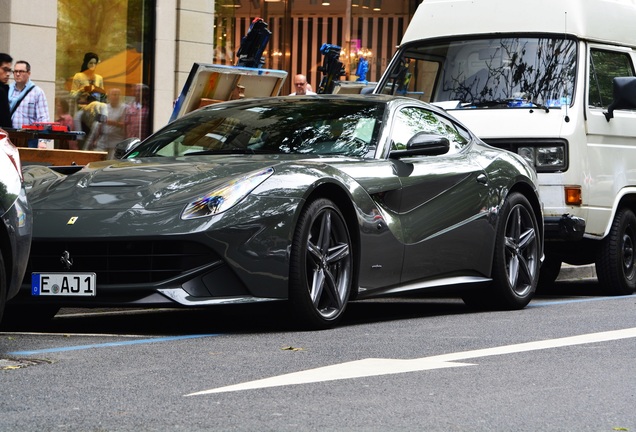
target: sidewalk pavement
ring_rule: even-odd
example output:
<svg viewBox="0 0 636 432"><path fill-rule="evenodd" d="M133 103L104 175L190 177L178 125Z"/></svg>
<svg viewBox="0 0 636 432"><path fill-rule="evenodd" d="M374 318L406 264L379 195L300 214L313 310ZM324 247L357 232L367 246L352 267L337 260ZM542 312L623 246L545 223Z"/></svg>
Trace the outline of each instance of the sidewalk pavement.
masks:
<svg viewBox="0 0 636 432"><path fill-rule="evenodd" d="M579 266L575 266L564 263L561 268L557 281L570 281L586 279L596 279L597 276L595 266L594 264Z"/></svg>

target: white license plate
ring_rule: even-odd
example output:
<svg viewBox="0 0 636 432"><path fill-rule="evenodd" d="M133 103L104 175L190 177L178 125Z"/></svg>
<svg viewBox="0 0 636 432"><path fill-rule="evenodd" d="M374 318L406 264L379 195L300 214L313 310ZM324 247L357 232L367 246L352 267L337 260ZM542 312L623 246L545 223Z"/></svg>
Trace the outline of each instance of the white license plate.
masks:
<svg viewBox="0 0 636 432"><path fill-rule="evenodd" d="M32 273L32 296L96 296L96 273Z"/></svg>

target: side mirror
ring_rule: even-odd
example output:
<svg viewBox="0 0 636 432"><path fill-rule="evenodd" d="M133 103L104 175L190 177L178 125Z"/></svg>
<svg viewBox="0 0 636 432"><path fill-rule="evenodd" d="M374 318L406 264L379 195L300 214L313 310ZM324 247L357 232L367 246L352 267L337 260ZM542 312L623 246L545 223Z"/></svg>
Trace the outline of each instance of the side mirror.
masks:
<svg viewBox="0 0 636 432"><path fill-rule="evenodd" d="M134 137L132 138L128 138L116 144L114 155L114 159L121 159L126 154L138 146L142 141L138 138Z"/></svg>
<svg viewBox="0 0 636 432"><path fill-rule="evenodd" d="M614 117L613 112L618 109L636 109L636 77L615 77L613 80L613 101L608 108L608 112L604 113L607 121Z"/></svg>
<svg viewBox="0 0 636 432"><path fill-rule="evenodd" d="M399 159L403 157L414 156L432 156L446 154L450 148L450 143L448 138L440 135L432 134L425 132L419 132L408 141L404 150L394 150L389 153L389 158L395 159Z"/></svg>

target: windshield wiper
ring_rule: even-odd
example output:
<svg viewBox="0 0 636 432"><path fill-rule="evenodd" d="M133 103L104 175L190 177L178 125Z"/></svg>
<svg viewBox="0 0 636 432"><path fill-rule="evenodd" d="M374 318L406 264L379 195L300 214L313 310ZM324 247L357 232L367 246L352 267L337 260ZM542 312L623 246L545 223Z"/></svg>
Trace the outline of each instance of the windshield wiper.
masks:
<svg viewBox="0 0 636 432"><path fill-rule="evenodd" d="M532 103L534 106L535 107L539 108L543 110L547 113L551 112L550 111L550 108L546 105L536 102L533 101ZM532 113L532 110L531 111Z"/></svg>
<svg viewBox="0 0 636 432"><path fill-rule="evenodd" d="M488 108L492 107L503 106L507 107L511 105L509 104L515 100L513 99L495 99L493 100L487 100L467 102L462 102L462 107Z"/></svg>
<svg viewBox="0 0 636 432"><path fill-rule="evenodd" d="M505 107L512 108L529 108L531 109L535 107L544 110L547 114L550 110L549 107L534 101L512 98L505 99L484 100L477 102L476 101L470 102L462 102L462 108L470 108L472 107L477 108Z"/></svg>

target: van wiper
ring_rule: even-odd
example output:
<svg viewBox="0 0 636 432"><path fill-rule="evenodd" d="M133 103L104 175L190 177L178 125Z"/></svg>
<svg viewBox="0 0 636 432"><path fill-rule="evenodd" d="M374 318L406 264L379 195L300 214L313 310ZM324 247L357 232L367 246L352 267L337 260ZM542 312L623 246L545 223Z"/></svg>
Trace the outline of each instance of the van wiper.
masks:
<svg viewBox="0 0 636 432"><path fill-rule="evenodd" d="M481 108L502 107L500 106L508 107L510 103L514 99L496 99L492 100L486 100L467 102L462 102L462 107L467 108Z"/></svg>
<svg viewBox="0 0 636 432"><path fill-rule="evenodd" d="M532 102L532 103L534 106L543 110L547 113L551 112L550 111L550 109L547 105L541 104L537 102ZM532 110L531 111L532 113Z"/></svg>
<svg viewBox="0 0 636 432"><path fill-rule="evenodd" d="M550 110L549 107L543 104L534 101L530 101L521 99L512 98L503 99L483 100L478 102L474 101L472 102L462 103L462 108L491 108L496 107L519 108L531 108L535 107L544 110L547 114Z"/></svg>

